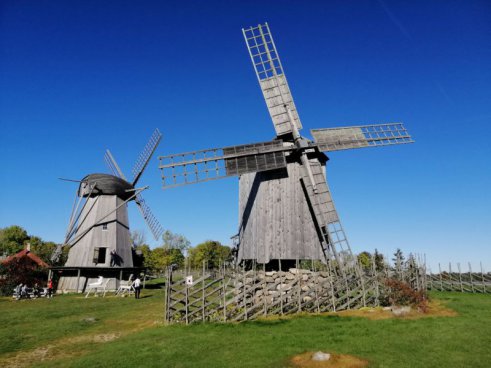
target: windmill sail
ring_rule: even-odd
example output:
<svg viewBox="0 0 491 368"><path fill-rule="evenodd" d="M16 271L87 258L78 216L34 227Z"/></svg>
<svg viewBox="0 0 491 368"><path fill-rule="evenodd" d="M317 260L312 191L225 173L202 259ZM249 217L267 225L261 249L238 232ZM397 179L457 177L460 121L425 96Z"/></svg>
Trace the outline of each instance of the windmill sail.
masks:
<svg viewBox="0 0 491 368"><path fill-rule="evenodd" d="M163 232L163 228L150 209L150 208L146 203L141 194L137 194L135 200L139 210L152 233L155 240L159 240Z"/></svg>
<svg viewBox="0 0 491 368"><path fill-rule="evenodd" d="M132 185L135 186L142 174L149 162L162 137L162 135L159 130L160 129L155 129L155 130L141 153L136 162L132 170L133 176Z"/></svg>
<svg viewBox="0 0 491 368"><path fill-rule="evenodd" d="M119 166L112 155L110 151L107 149L104 156L105 161L107 165L113 174L113 175L123 179L126 180L126 179Z"/></svg>
<svg viewBox="0 0 491 368"><path fill-rule="evenodd" d="M191 184L254 172L258 172L282 168L286 167L285 152L290 151L292 147L284 147L283 141L271 141L251 144L210 149L158 157L160 161L159 167L162 171L163 185L164 189L167 188Z"/></svg>
<svg viewBox="0 0 491 368"><path fill-rule="evenodd" d="M292 132L292 124L295 124L298 130L302 129L302 125L295 106L279 56L267 23L263 25L259 25L242 30L257 77L278 137ZM287 105L291 111L292 121L287 110Z"/></svg>
<svg viewBox="0 0 491 368"><path fill-rule="evenodd" d="M406 144L414 142L402 123L392 123L386 124L369 125L348 127L317 129L312 129L311 133L316 143L321 151L333 151L376 146L382 146L398 144Z"/></svg>
<svg viewBox="0 0 491 368"><path fill-rule="evenodd" d="M313 218L320 232L321 237L325 244L323 244L325 256L329 259L333 256L339 264L342 273L349 267L355 267L355 265L350 263L352 259L345 259L346 255L351 255L351 250L349 243L342 226L332 198L322 166L318 160L309 160L316 188L315 191L309 176L305 169L302 180L309 205L311 206Z"/></svg>

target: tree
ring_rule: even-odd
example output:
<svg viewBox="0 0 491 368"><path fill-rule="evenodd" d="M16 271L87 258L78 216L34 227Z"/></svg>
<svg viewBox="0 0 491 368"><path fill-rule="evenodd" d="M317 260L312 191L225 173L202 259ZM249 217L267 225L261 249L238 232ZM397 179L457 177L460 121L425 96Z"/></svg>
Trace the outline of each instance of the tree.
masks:
<svg viewBox="0 0 491 368"><path fill-rule="evenodd" d="M139 229L138 229L131 231L130 237L133 245L135 248L139 246L145 245L147 244L146 239L146 237L144 231Z"/></svg>
<svg viewBox="0 0 491 368"><path fill-rule="evenodd" d="M152 251L148 245L146 244L140 244L142 245L137 245L135 248L135 252L138 257L135 260L139 259L138 264L138 266L142 266L147 268L147 269L151 270L153 269L152 256Z"/></svg>
<svg viewBox="0 0 491 368"><path fill-rule="evenodd" d="M31 251L38 256L45 262L52 265L51 257L58 245L53 242L45 242L40 238L36 236L31 236L28 241L31 246ZM63 252L58 262L60 264L65 264L68 254L69 247L64 247Z"/></svg>
<svg viewBox="0 0 491 368"><path fill-rule="evenodd" d="M166 230L162 235L163 241L162 247L165 249L177 249L181 251L181 253L185 254L190 247L190 242L187 238L180 234L176 234L171 232L170 230Z"/></svg>
<svg viewBox="0 0 491 368"><path fill-rule="evenodd" d="M398 247L396 251L394 254L394 258L392 259L394 263L395 267L395 270L397 277L402 277L403 266L405 258L401 249L399 248Z"/></svg>
<svg viewBox="0 0 491 368"><path fill-rule="evenodd" d="M178 267L182 267L184 263L184 256L180 249L174 248L167 248L159 247L152 250L150 257L151 271L156 272L163 272L171 265L175 265Z"/></svg>
<svg viewBox="0 0 491 368"><path fill-rule="evenodd" d="M385 262L384 257L381 253L380 254L376 248L374 254L375 263L375 267L377 272L381 272L382 271L385 269Z"/></svg>
<svg viewBox="0 0 491 368"><path fill-rule="evenodd" d="M395 264L399 263L402 264L405 259L405 258L401 249L399 248L397 248L396 252L394 254L394 258L392 259Z"/></svg>
<svg viewBox="0 0 491 368"><path fill-rule="evenodd" d="M201 268L204 260L208 268L216 268L223 263L231 260L231 249L217 241L206 241L196 246L197 247L189 249L189 261L192 267L197 268Z"/></svg>
<svg viewBox="0 0 491 368"><path fill-rule="evenodd" d="M372 257L370 253L366 251L362 251L364 252L359 253L357 257L359 263L363 269L367 270L371 270L372 264Z"/></svg>
<svg viewBox="0 0 491 368"><path fill-rule="evenodd" d="M11 255L16 253L23 249L25 243L29 238L26 230L19 226L15 225L0 229L0 254Z"/></svg>

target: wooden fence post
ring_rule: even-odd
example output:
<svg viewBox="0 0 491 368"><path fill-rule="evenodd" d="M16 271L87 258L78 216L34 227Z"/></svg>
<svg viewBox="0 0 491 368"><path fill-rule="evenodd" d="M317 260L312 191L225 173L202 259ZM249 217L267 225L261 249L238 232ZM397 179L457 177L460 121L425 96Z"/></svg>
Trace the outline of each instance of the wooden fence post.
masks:
<svg viewBox="0 0 491 368"><path fill-rule="evenodd" d="M454 291L453 288L454 284L453 286L452 271L452 263L450 262L448 262L448 275L450 279L450 291Z"/></svg>
<svg viewBox="0 0 491 368"><path fill-rule="evenodd" d="M280 290L279 288L280 296L280 301L281 311L281 315L283 315L283 280L284 282L283 277L282 270L281 259L278 259L279 265L280 284Z"/></svg>
<svg viewBox="0 0 491 368"><path fill-rule="evenodd" d="M457 263L459 275L460 291L463 292L464 292L463 288L462 279L461 270L460 263Z"/></svg>
<svg viewBox="0 0 491 368"><path fill-rule="evenodd" d="M443 291L443 286L442 273L440 263L438 264L439 268L439 272L440 284L440 291Z"/></svg>
<svg viewBox="0 0 491 368"><path fill-rule="evenodd" d="M375 253L373 253L372 256L372 270L373 278L375 286L375 296L376 306L379 306L380 304L380 299L379 301L380 294L379 285L378 276L376 268L376 262Z"/></svg>
<svg viewBox="0 0 491 368"><path fill-rule="evenodd" d="M202 308L202 321L205 322L205 260L203 260L202 269Z"/></svg>
<svg viewBox="0 0 491 368"><path fill-rule="evenodd" d="M264 276L263 283L263 294L264 305L263 307L264 309L263 313L265 317L266 316L268 311L268 307L267 302L269 296L268 294L266 278L266 272L265 263L263 263L263 278Z"/></svg>
<svg viewBox="0 0 491 368"><path fill-rule="evenodd" d="M298 306L297 313L301 312L301 285L302 275L300 272L300 266L298 257L297 256L296 263L297 273L298 299Z"/></svg>
<svg viewBox="0 0 491 368"><path fill-rule="evenodd" d="M319 275L316 269L313 259L312 258L311 263L312 269L314 273L314 290L316 301L316 308L318 315L320 312L319 293L319 282L318 277Z"/></svg>
<svg viewBox="0 0 491 368"><path fill-rule="evenodd" d="M247 311L246 292L246 276L245 267L245 263L244 261L242 266L243 280L243 296L244 314L244 320L247 320L248 316L246 315L248 314Z"/></svg>
<svg viewBox="0 0 491 368"><path fill-rule="evenodd" d="M474 293L475 292L473 282L472 271L471 264L472 263L468 262L469 272L470 281L472 293Z"/></svg>
<svg viewBox="0 0 491 368"><path fill-rule="evenodd" d="M189 317L188 319L189 311L189 289L187 284L185 284L185 317L186 325L190 324L189 323Z"/></svg>
<svg viewBox="0 0 491 368"><path fill-rule="evenodd" d="M227 318L226 313L226 288L225 267L225 263L223 266L222 285L223 303L223 321L225 322Z"/></svg>
<svg viewBox="0 0 491 368"><path fill-rule="evenodd" d="M486 285L484 275L482 264L482 262L480 262L481 276L482 281L483 285L483 292L486 293Z"/></svg>

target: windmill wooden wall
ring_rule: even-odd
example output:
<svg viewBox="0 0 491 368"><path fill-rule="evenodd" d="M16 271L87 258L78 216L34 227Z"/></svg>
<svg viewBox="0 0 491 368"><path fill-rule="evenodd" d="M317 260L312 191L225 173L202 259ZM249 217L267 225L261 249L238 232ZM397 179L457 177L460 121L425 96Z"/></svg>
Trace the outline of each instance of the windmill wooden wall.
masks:
<svg viewBox="0 0 491 368"><path fill-rule="evenodd" d="M240 242L238 260L253 259L260 263L267 263L273 259L323 259L319 238L315 228L300 180L302 167L298 162L288 163L286 169L241 175L239 183L239 238Z"/></svg>
<svg viewBox="0 0 491 368"><path fill-rule="evenodd" d="M85 207L80 216L81 221L85 218L77 233L80 234L92 227L89 232L82 237L81 240L71 247L65 267L110 267L111 260L110 251L115 250L121 261L119 266L124 267L133 267L132 245L130 237L127 207L126 205L121 206L118 210L114 210L125 201L114 195L100 195L96 197L88 198ZM75 291L77 283L76 277L61 277L57 290ZM106 247L106 259L104 263L94 263L94 249L99 247ZM94 225L96 221L112 211L114 211L99 224ZM112 288L116 287L116 278L108 286ZM83 277L78 285L84 285L87 280ZM103 230L103 224L107 224L107 230Z"/></svg>

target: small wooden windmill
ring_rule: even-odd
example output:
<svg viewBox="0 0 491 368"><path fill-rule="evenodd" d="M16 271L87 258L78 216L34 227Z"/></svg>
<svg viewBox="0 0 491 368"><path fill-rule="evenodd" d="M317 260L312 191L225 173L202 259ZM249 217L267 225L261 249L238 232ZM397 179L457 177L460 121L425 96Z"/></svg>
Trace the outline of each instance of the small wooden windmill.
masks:
<svg viewBox="0 0 491 368"><path fill-rule="evenodd" d="M242 30L257 77L276 132L276 138L272 141L198 151L159 157L164 188L190 184L230 176L239 176L239 208L238 261L254 260L260 263L268 263L278 259L284 262L309 259L336 260L339 265L345 264L348 259L352 259L350 247L337 213L326 180L325 166L328 159L324 152L358 148L413 143L402 123L394 123L311 130L313 141L300 136L302 124L286 79L269 27L267 23Z"/></svg>
<svg viewBox="0 0 491 368"><path fill-rule="evenodd" d="M57 261L60 257L63 245L70 247L67 261L63 269L75 269L79 271L77 275L61 277L58 287L59 290L80 290L87 281L93 277L100 275L117 280L113 276L119 268L129 270L133 267L133 245L130 237L127 204L134 200L148 226L156 240L160 239L162 228L140 193L148 187L140 188L136 187L155 150L161 139L161 133L156 129L134 165L132 172L134 177L128 182L109 150L105 154L105 160L113 174L91 174L84 177L80 182L65 238L64 244L59 246L52 255L52 261ZM82 275L82 281L80 270L92 270L92 275ZM109 287L116 287L113 281Z"/></svg>

